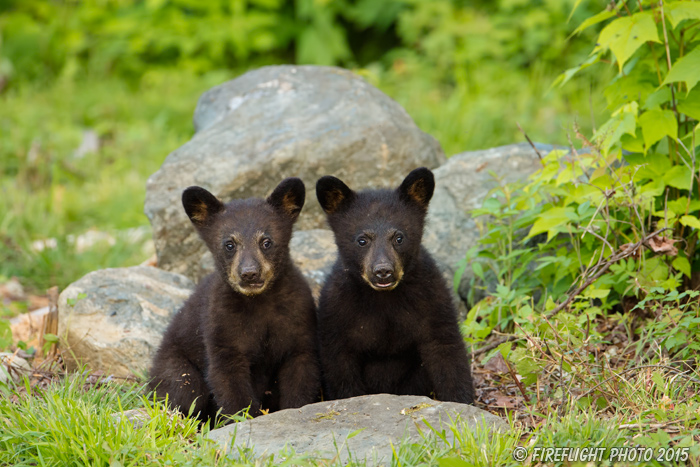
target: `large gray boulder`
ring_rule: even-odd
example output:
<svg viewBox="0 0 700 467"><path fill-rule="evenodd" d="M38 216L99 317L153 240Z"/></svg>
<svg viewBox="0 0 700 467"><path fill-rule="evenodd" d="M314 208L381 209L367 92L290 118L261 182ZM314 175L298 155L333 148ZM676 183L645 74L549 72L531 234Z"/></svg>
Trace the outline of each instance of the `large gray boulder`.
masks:
<svg viewBox="0 0 700 467"><path fill-rule="evenodd" d="M59 297L59 335L63 357L71 370L85 363L89 369L119 376L142 374L148 369L153 355L171 318L193 291L194 285L187 277L150 267L138 266L136 267L99 270L88 274L64 290Z"/></svg>
<svg viewBox="0 0 700 467"><path fill-rule="evenodd" d="M203 186L225 201L233 198L264 197L285 177L294 176L302 178L307 186L307 202L299 219L299 230L324 228L324 216L315 199L315 182L321 175L334 174L354 188L382 186L397 186L409 171L420 166L436 168L446 160L437 140L420 130L402 107L380 91L353 73L338 68L309 66L273 66L255 70L206 92L199 100L194 119L197 132L190 141L169 155L160 169L147 182L145 212L151 222L159 266L197 280L210 270L209 253L196 235L181 205L181 192L190 185Z"/></svg>
<svg viewBox="0 0 700 467"><path fill-rule="evenodd" d="M444 429L451 442L454 436L448 426L455 425L463 430L474 431L479 424L486 430L505 430L509 427L503 420L496 416L473 406L451 402L439 402L423 396L400 396L384 394L377 394L311 404L298 409L287 409L211 431L209 437L218 443L223 451L230 452L245 448L253 449L255 457L276 455L289 447L297 453L320 459L334 459L346 464L349 450L353 459L360 463L366 460L368 465L389 465L392 457L392 443L395 449L400 449L401 442L419 443L422 439L419 429L426 435L432 433L427 423L439 432Z"/></svg>
<svg viewBox="0 0 700 467"><path fill-rule="evenodd" d="M438 262L446 279L451 284L459 262L470 248L476 244L480 236L477 226L469 211L481 207L492 189L499 185L492 173L504 183L523 181L542 166L538 156L529 144L521 143L484 150L465 152L450 157L447 162L434 171L436 186L427 217L424 244ZM473 275L469 267L465 272L459 290L461 297L465 298L468 291L467 283ZM543 156L554 148L549 145L536 144L537 148Z"/></svg>

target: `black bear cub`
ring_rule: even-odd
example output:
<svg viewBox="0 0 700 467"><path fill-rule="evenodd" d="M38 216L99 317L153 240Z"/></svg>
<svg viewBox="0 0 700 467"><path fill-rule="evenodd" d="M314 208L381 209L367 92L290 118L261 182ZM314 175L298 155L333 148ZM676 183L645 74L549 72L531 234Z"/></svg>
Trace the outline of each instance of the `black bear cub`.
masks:
<svg viewBox="0 0 700 467"><path fill-rule="evenodd" d="M251 415L259 415L262 411L298 407L316 401L321 387L316 338L316 311L310 288L290 257L288 245L292 234L292 227L304 204L306 188L299 178L288 178L281 182L266 200L254 198L223 203L202 187L189 187L183 192L182 201L187 214L214 257L217 271L205 277L170 323L153 363L151 387L160 398L168 395L170 405L187 414L191 407L201 421L212 420L218 410L225 414L233 414L249 406Z"/></svg>
<svg viewBox="0 0 700 467"><path fill-rule="evenodd" d="M318 320L321 362L326 397L332 399L377 393L389 393L401 395L425 395L444 401L473 403L474 397L469 358L458 327L456 312L448 289L433 259L421 244L425 217L435 184L432 172L425 167L411 171L397 190L370 190L355 192L337 178L328 175L317 181L317 196L335 236L339 256L321 293Z"/></svg>

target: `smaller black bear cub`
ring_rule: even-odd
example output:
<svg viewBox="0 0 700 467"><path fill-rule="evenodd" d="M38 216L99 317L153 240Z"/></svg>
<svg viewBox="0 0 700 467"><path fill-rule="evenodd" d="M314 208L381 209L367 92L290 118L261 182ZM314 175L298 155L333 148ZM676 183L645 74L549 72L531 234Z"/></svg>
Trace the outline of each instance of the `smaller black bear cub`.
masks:
<svg viewBox="0 0 700 467"><path fill-rule="evenodd" d="M223 203L204 188L188 187L182 197L184 208L199 234L213 254L217 270L202 281L171 322L153 362L151 387L161 397L168 395L170 405L186 413L194 406L193 412L203 421L211 420L219 409L225 414L233 414L249 406L251 415L260 415L261 409L272 410L297 407L316 401L321 385L316 339L316 312L310 288L290 257L289 246L293 226L304 204L306 188L299 178L288 178L281 182L266 200L254 198Z"/></svg>
<svg viewBox="0 0 700 467"><path fill-rule="evenodd" d="M421 245L425 217L435 184L432 172L425 167L411 171L397 190L370 190L355 192L339 179L328 175L319 179L316 186L317 196L335 236L339 257L321 293L318 318L321 364L327 399L335 399L375 393L433 396L439 400L472 403L474 398L469 358L458 327L456 314L449 291L433 259Z"/></svg>

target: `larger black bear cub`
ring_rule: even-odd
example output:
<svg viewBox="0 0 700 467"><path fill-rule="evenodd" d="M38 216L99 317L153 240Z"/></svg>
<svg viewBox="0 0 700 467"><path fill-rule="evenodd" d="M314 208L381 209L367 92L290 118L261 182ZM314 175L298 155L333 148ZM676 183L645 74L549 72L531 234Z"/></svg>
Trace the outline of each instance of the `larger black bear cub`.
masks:
<svg viewBox="0 0 700 467"><path fill-rule="evenodd" d="M288 247L294 223L304 205L305 187L299 178L289 178L281 182L267 199L244 199L224 204L202 187L190 187L183 192L182 201L187 214L214 257L217 271L206 277L170 323L153 363L151 386L161 398L168 394L170 404L187 413L194 403L194 412L203 421L210 419L220 408L224 414L233 414L251 405L250 415L259 415L261 409L274 410L301 406L315 401L320 391L320 371L317 352L315 308L310 289L299 271L291 261Z"/></svg>
<svg viewBox="0 0 700 467"><path fill-rule="evenodd" d="M456 314L449 291L433 259L421 245L425 216L434 188L434 178L431 170L420 168L411 172L397 190L371 190L355 192L336 177L326 176L317 181L317 196L335 236L339 257L321 293L318 318L321 362L327 397L331 399L378 393L433 396L439 400L472 403L474 395L468 355L458 328Z"/></svg>

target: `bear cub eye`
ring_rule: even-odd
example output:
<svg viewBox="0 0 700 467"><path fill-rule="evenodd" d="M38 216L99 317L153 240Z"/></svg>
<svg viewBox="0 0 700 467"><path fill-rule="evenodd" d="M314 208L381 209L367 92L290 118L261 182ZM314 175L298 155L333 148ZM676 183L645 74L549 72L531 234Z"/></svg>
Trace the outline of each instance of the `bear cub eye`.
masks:
<svg viewBox="0 0 700 467"><path fill-rule="evenodd" d="M263 250L264 249L269 249L272 245L272 241L269 239L264 239L262 243Z"/></svg>
<svg viewBox="0 0 700 467"><path fill-rule="evenodd" d="M229 241L225 243L225 246L226 250L231 251L233 251L235 248L235 246L233 242L231 241Z"/></svg>
<svg viewBox="0 0 700 467"><path fill-rule="evenodd" d="M397 245L401 245L404 241L404 239L403 235L399 234L395 236L395 241Z"/></svg>
<svg viewBox="0 0 700 467"><path fill-rule="evenodd" d="M366 238L362 237L357 240L358 245L362 247L366 246L368 244L368 240Z"/></svg>

